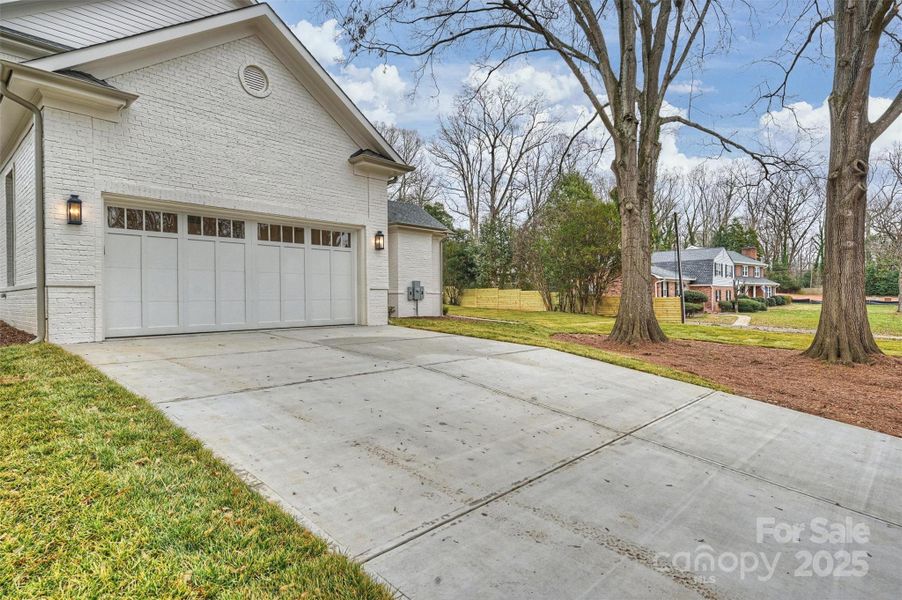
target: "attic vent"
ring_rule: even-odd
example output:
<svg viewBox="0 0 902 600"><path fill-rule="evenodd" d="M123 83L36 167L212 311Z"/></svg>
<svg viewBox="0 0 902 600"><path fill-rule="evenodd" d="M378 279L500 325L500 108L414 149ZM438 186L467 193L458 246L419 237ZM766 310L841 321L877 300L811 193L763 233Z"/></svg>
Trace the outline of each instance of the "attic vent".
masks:
<svg viewBox="0 0 902 600"><path fill-rule="evenodd" d="M269 82L265 72L259 67L255 65L246 65L241 68L239 75L241 83L245 90L250 94L259 97L266 97L269 93Z"/></svg>

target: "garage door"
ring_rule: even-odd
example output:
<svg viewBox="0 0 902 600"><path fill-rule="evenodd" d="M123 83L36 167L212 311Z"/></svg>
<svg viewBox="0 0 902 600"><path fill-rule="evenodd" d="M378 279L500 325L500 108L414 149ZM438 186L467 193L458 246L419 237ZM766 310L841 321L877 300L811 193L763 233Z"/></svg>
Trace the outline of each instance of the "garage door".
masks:
<svg viewBox="0 0 902 600"><path fill-rule="evenodd" d="M354 324L356 311L356 269L353 245L355 236L351 231L276 222L259 222L219 215L203 215L107 205L104 271L105 324L107 337L269 327L339 324Z"/></svg>

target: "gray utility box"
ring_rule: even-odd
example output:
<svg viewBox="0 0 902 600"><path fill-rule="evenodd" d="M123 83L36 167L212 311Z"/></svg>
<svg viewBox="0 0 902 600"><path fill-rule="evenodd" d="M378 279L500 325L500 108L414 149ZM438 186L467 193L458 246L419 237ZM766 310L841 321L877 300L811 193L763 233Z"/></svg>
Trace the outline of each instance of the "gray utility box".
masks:
<svg viewBox="0 0 902 600"><path fill-rule="evenodd" d="M407 301L420 301L424 300L425 292L424 288L421 286L420 281L412 281L411 285L407 287Z"/></svg>

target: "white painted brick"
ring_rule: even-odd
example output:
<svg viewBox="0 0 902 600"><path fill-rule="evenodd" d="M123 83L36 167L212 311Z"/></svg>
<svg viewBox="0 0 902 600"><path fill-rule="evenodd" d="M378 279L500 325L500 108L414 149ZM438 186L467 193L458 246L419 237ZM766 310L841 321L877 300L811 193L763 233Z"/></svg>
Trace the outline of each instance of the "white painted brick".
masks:
<svg viewBox="0 0 902 600"><path fill-rule="evenodd" d="M390 266L389 304L395 308L395 316L403 317L416 316L440 316L442 310L440 289L441 237L428 232L400 227L391 227L387 240ZM407 299L407 288L414 281L420 281L425 291L425 299L418 304Z"/></svg>
<svg viewBox="0 0 902 600"><path fill-rule="evenodd" d="M386 181L354 175L347 158L359 147L256 37L248 37L107 79L114 86L141 96L116 123L56 109L45 109L48 282L52 284L93 284L97 289L78 287L71 297L53 290L55 309L50 312L51 340L84 341L102 338L103 193L265 213L306 220L319 220L363 228L360 240L365 249L358 261L366 276L360 284L361 323L383 324L387 318L388 256L372 248L374 231L387 229ZM266 70L273 92L264 99L245 93L238 80L239 67L251 61ZM65 224L65 202L71 192L83 199L83 226ZM72 302L71 313L64 309L63 297Z"/></svg>

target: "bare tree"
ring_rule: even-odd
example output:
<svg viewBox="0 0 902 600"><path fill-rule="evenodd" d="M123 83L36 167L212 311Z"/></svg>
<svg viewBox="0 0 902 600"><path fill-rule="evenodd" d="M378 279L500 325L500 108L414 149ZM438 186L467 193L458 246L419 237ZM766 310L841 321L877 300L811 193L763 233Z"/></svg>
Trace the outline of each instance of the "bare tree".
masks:
<svg viewBox="0 0 902 600"><path fill-rule="evenodd" d="M729 36L729 26L717 0L616 0L594 4L589 0L497 0L489 3L473 0L355 0L341 22L352 44L352 52L371 51L426 58L425 65L442 49L468 41L482 40L485 57L503 55L500 65L519 57L544 52L557 56L576 78L595 113L613 139L614 157L612 164L621 214L621 241L623 272L620 310L610 338L625 343L667 340L653 313L650 264L651 203L656 188L661 129L668 123L680 123L716 137L725 149L748 149L687 118L664 111L664 99L672 83L693 59L700 60ZM716 19L721 40L705 30L705 25ZM611 24L617 29L616 40L609 40ZM750 153L764 163L773 157Z"/></svg>
<svg viewBox="0 0 902 600"><path fill-rule="evenodd" d="M818 328L811 346L804 352L807 356L834 362L870 362L871 356L881 353L873 337L868 320L865 298L865 242L868 170L872 143L902 114L902 89L898 92L886 110L873 122L869 121L868 111L872 76L878 51L884 38L895 47L899 47L899 0L834 0L832 13L813 0L803 14L811 14L811 27L785 69L782 82L766 97L785 101L790 75L822 28L832 26L834 51L833 82L829 98L830 120L830 146L826 196L823 303Z"/></svg>
<svg viewBox="0 0 902 600"><path fill-rule="evenodd" d="M590 181L596 173L606 145L605 141L597 139L587 134L585 130L572 137L561 133L555 134L548 139L548 143L539 146L525 158L520 174L520 190L525 206L521 208L527 223L537 215L547 202L554 184L561 175L567 173L576 173Z"/></svg>
<svg viewBox="0 0 902 600"><path fill-rule="evenodd" d="M876 235L884 252L894 261L899 270L899 285L900 291L897 311L902 313L902 142L898 142L879 159L878 163L881 168L881 179L877 186L877 191L870 201L869 214L872 230Z"/></svg>
<svg viewBox="0 0 902 600"><path fill-rule="evenodd" d="M823 212L823 187L815 178L801 176L794 174L781 174L761 186L767 189L763 205L763 211L757 232L765 254L772 261L798 269L804 252L808 249L812 234Z"/></svg>
<svg viewBox="0 0 902 600"><path fill-rule="evenodd" d="M449 202L453 211L467 219L471 231L478 236L481 220L502 220L511 223L521 210L526 210L519 201L522 195L523 171L530 165L531 157L547 145L554 131L554 121L541 110L541 97L526 95L510 84L499 85L468 88L457 99L455 112L448 118L442 120L438 134L430 148L437 164L447 172L446 184L455 197Z"/></svg>
<svg viewBox="0 0 902 600"><path fill-rule="evenodd" d="M377 122L375 125L382 135L396 151L406 164L416 167L414 171L399 175L389 189L389 200L413 203L422 207L426 204L434 202L438 199L440 190L437 176L428 159L427 152L423 139L417 131Z"/></svg>

